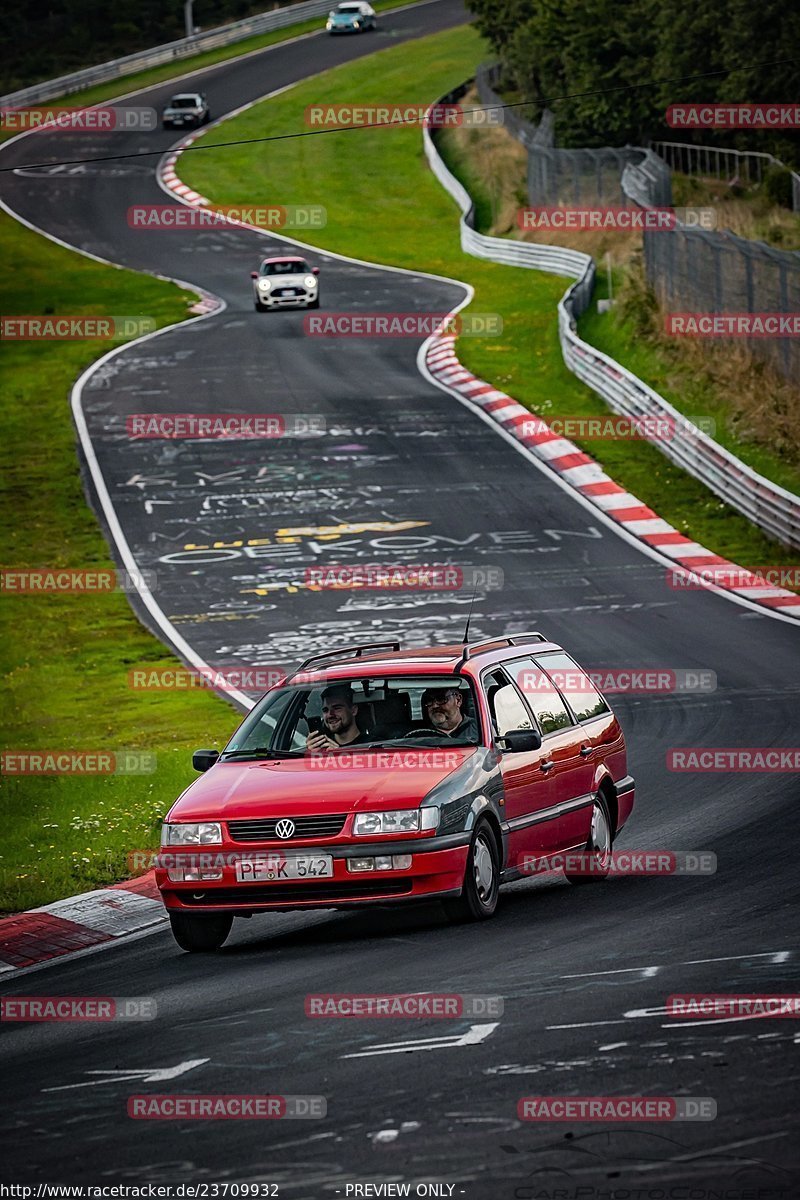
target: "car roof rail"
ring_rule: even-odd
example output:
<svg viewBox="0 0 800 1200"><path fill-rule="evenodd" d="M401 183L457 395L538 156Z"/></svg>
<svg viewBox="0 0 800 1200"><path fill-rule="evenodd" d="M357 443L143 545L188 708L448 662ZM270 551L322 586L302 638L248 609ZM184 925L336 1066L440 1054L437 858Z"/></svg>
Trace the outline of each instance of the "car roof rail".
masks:
<svg viewBox="0 0 800 1200"><path fill-rule="evenodd" d="M340 657L351 658L360 658L367 651L386 649L393 651L401 651L401 643L397 640L379 641L352 645L314 655L303 661L290 678L306 670L311 664Z"/></svg>
<svg viewBox="0 0 800 1200"><path fill-rule="evenodd" d="M479 642L464 645L462 655L456 667L457 671L471 657L483 648L494 645L504 645L514 646L531 641L546 642L550 640L538 630L509 636L485 639Z"/></svg>

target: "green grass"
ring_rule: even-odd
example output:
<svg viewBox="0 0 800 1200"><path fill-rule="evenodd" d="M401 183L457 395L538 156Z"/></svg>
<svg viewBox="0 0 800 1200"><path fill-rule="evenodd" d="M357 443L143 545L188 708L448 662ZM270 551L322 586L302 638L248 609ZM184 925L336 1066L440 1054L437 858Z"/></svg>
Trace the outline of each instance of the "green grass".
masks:
<svg viewBox="0 0 800 1200"><path fill-rule="evenodd" d="M169 62L104 83L45 102L44 106L61 103L88 105L96 104L128 93L135 90L143 89L186 73L202 69L287 40L320 30L324 24L324 19L320 16L243 40L239 42L212 50L174 59ZM410 0L373 0L373 7L377 13L406 5ZM0 132L0 141L14 133ZM333 7L337 0L332 0Z"/></svg>
<svg viewBox="0 0 800 1200"><path fill-rule="evenodd" d="M459 357L468 369L494 383L543 416L606 414L606 406L563 366L557 335L556 306L566 286L562 278L481 262L461 252L456 207L425 164L419 127L368 130L278 142L231 147L182 157L179 173L186 183L219 203L239 204L272 195L282 203L324 203L329 217L325 229L302 235L310 243L378 262L451 275L474 285L473 311L502 314L503 336L484 339L462 338L458 346ZM390 98L398 102L433 101L471 75L488 50L474 30L464 27L415 42L413 56L403 47L383 51L378 58L347 65L256 106L225 125L224 136L212 130L201 143L261 137L303 127L303 109L322 95L365 105ZM725 557L751 564L789 562L791 557L685 473L672 466L655 448L640 442L584 441L583 445L617 480L676 527ZM450 165L473 193L474 177L470 162L452 155Z"/></svg>
<svg viewBox="0 0 800 1200"><path fill-rule="evenodd" d="M127 876L126 855L131 850L157 845L158 822L173 799L194 778L189 755L198 745L218 742L233 728L236 718L230 706L209 692L135 692L127 686L127 672L135 666L175 666L175 661L139 623L122 593L13 595L0 592L4 716L2 742L3 749L141 749L157 754L157 771L145 776L1 777L4 832L0 854L0 910L27 908ZM83 495L68 397L74 378L113 343L92 341L2 342L4 384L1 492L7 516L0 532L0 562L5 569L51 566L94 569L111 567L108 548ZM1 214L0 251L6 268L0 288L0 313L42 314L44 294L49 312L148 316L161 326L183 319L195 296L162 281L102 265L52 244Z"/></svg>

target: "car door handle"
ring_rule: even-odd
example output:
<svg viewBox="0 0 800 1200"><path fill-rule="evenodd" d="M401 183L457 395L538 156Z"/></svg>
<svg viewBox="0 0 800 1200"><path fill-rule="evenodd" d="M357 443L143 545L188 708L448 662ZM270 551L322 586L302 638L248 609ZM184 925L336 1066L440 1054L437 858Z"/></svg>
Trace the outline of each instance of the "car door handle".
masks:
<svg viewBox="0 0 800 1200"><path fill-rule="evenodd" d="M593 749L591 746L582 746L579 751L580 755L585 757L591 754Z"/></svg>
<svg viewBox="0 0 800 1200"><path fill-rule="evenodd" d="M555 764L554 760L544 760L540 765L540 771L546 772L554 768Z"/></svg>

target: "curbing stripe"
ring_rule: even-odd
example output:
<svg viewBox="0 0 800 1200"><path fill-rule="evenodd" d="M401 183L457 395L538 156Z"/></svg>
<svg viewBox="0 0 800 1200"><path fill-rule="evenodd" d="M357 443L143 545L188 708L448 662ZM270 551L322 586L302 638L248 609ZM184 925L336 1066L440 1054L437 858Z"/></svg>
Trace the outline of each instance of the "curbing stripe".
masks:
<svg viewBox="0 0 800 1200"><path fill-rule="evenodd" d="M534 453L538 459L589 502L639 540L685 569L729 568L741 575L741 582L734 586L697 580L700 587L742 597L770 611L800 618L800 595L783 588L767 585L741 568L681 534L635 496L628 492L607 475L599 464L577 446L554 433L543 419L485 381L475 376L461 365L453 352L453 335L435 336L429 340L423 362L432 378L476 407ZM536 422L536 433L530 433L530 425Z"/></svg>

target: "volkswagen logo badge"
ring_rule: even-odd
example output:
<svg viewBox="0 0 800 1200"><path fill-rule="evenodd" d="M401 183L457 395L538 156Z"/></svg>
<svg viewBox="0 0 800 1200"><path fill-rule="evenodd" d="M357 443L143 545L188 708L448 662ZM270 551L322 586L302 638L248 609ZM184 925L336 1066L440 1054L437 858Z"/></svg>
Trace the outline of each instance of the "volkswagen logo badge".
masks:
<svg viewBox="0 0 800 1200"><path fill-rule="evenodd" d="M293 821L288 819L280 819L276 825L276 832L279 838L284 839L291 838L295 832L295 825Z"/></svg>

